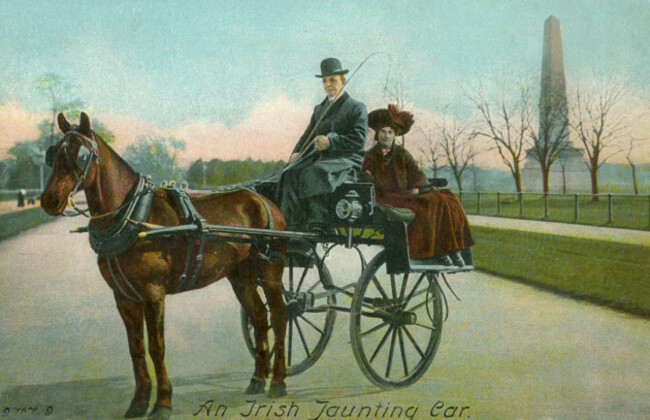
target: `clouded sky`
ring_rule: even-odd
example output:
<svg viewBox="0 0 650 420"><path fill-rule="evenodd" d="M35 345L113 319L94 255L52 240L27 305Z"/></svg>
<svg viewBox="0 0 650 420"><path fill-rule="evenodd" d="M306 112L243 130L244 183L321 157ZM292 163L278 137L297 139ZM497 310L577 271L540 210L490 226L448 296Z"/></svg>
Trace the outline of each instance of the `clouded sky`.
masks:
<svg viewBox="0 0 650 420"><path fill-rule="evenodd" d="M336 56L352 71L369 55L376 52L351 80L347 90L370 107L385 105L383 90L387 76L401 81L403 98L415 108L437 113L474 81L508 72L539 77L544 20L551 14L561 20L567 80L578 80L593 71L626 76L631 91L650 87L650 1L644 0L540 1L513 0L491 1L324 1L231 1L44 1L0 0L0 104L27 115L46 112L48 104L36 91L34 81L44 73L54 72L72 84L91 116L110 122L188 134L192 129L213 138L217 129L224 136L246 124L256 137L286 131L291 144L306 126L311 108L324 97L319 79L315 78L321 58ZM1 118L14 114L5 110L0 112L0 124L10 124ZM286 157L288 149L271 158Z"/></svg>

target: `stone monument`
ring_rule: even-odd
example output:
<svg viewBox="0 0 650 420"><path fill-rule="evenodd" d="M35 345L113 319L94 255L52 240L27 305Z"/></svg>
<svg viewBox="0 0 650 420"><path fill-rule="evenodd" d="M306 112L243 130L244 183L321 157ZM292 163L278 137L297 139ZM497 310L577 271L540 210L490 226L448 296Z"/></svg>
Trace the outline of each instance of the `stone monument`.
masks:
<svg viewBox="0 0 650 420"><path fill-rule="evenodd" d="M561 150L556 160L552 163L549 178L549 192L574 192L589 188L588 183L589 175L583 160L584 149L577 148L572 145L566 123L568 119L568 105L564 67L561 28L559 20L552 15L545 20L544 33L539 114L540 125L538 138L542 139L546 137L558 143L558 150ZM539 192L543 191L541 167L533 148L526 150L527 155L525 164L522 170L522 181L524 190L530 192ZM549 113L549 108L554 111Z"/></svg>

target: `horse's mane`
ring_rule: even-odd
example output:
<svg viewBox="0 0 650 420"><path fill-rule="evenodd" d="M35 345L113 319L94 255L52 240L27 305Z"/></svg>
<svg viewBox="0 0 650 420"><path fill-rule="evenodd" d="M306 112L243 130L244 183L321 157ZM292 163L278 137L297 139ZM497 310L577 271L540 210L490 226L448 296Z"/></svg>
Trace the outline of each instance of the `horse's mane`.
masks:
<svg viewBox="0 0 650 420"><path fill-rule="evenodd" d="M92 133L97 141L103 145L112 156L114 159L122 164L127 168L134 173L138 173L112 148L101 136L99 136L96 132L92 131Z"/></svg>

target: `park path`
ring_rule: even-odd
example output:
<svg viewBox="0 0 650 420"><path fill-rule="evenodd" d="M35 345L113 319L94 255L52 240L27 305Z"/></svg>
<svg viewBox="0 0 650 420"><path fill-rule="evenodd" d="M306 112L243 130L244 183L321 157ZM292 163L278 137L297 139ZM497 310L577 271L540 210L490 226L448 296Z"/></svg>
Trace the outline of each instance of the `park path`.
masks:
<svg viewBox="0 0 650 420"><path fill-rule="evenodd" d="M25 206L21 208L17 207L17 203L16 200L11 200L9 201L0 201L0 215L6 214L19 211L23 211L32 208L40 206L40 201L37 200L35 204L25 204Z"/></svg>
<svg viewBox="0 0 650 420"><path fill-rule="evenodd" d="M646 246L650 246L650 232L642 230L622 229L606 227L551 222L487 216L467 215L471 225L503 228L553 234L576 237L613 241Z"/></svg>

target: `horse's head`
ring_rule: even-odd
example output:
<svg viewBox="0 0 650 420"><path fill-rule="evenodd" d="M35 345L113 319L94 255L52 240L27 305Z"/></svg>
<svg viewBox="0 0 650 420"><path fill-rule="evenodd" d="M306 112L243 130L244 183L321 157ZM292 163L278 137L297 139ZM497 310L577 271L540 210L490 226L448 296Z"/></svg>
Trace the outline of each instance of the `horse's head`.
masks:
<svg viewBox="0 0 650 420"><path fill-rule="evenodd" d="M78 191L86 188L91 185L97 174L99 161L98 146L95 136L91 129L91 124L88 116L82 111L79 125L71 126L62 113L58 114L58 125L64 135L63 139L54 145L49 147L46 154L46 162L53 170L41 198L41 206L48 214L53 216L62 214L66 207L69 197Z"/></svg>

